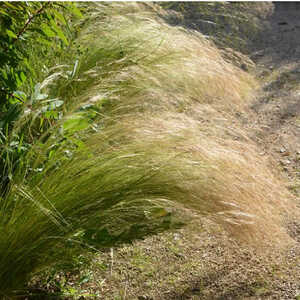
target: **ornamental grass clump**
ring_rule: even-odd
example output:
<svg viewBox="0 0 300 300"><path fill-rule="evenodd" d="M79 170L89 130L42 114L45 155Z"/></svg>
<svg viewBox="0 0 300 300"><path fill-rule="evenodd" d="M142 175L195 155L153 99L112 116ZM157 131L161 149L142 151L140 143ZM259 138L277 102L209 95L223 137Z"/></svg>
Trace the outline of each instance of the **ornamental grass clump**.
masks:
<svg viewBox="0 0 300 300"><path fill-rule="evenodd" d="M1 200L0 215L0 293L4 298L19 294L31 275L52 265L65 262L73 256L92 248L112 246L177 226L172 217L172 212L181 207L189 208L218 222L231 234L239 239L258 244L264 241L287 241L288 237L281 224L281 215L290 196L259 154L257 148L244 131L236 115L246 113L257 84L250 75L224 61L216 48L200 34L167 25L155 15L155 6L130 3L93 3L88 6L89 16L84 22L78 42L87 50L72 68L71 78L63 63L55 68L41 85L41 90L55 99L62 99L64 103L61 119L37 138L26 158L26 173L20 169L8 194ZM24 126L29 115L24 115L17 126Z"/></svg>

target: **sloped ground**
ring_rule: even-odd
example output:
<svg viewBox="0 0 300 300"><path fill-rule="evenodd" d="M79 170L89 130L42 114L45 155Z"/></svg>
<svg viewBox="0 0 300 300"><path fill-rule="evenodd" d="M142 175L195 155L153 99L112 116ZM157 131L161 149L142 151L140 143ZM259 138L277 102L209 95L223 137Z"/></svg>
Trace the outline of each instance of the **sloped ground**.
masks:
<svg viewBox="0 0 300 300"><path fill-rule="evenodd" d="M102 253L93 261L89 270L85 268L72 275L60 274L56 279L65 295L75 293L71 296L60 299L126 299L151 300L162 299L166 300L211 299L297 299L296 296L300 294L300 274L299 270L300 258L300 250L298 244L286 249L284 253L275 252L265 249L265 253L259 252L239 244L235 240L231 239L215 224L203 217L201 220L197 219L184 229L174 233L165 233L125 247ZM53 291L56 287L52 284Z"/></svg>
<svg viewBox="0 0 300 300"><path fill-rule="evenodd" d="M266 40L262 41L261 47L253 56L260 74L259 75L265 83L261 95L256 103L253 104L252 108L255 113L254 122L254 128L258 130L259 134L255 133L256 138L266 152L270 154L277 159L283 170L292 182L290 188L295 192L299 193L300 143L300 71L299 67L300 51L300 42L299 38L300 28L300 23L299 18L300 8L299 4L292 5L278 2L275 6L274 14L269 19L269 28L265 31Z"/></svg>
<svg viewBox="0 0 300 300"><path fill-rule="evenodd" d="M165 233L125 247L101 253L92 263L90 269L80 268L81 261L79 257L77 273L56 275L57 284L65 295L70 294L69 299L136 299L140 300L177 299L300 299L300 247L299 243L287 247L283 252L251 249L229 238L220 227L205 218L196 218L190 225L175 233ZM282 172L282 176L287 178L289 189L299 197L300 175L300 72L299 66L300 50L300 26L298 6L277 3L263 19L265 27L261 35L262 39L255 41L255 49L250 56L256 64L255 71L264 83L264 87L256 101L250 106L251 112L246 116L241 116L241 120L248 130L249 136L259 144L262 156L268 156L277 163ZM300 223L297 219L289 221L290 234L295 240L299 240ZM49 290L57 288L53 281L47 285Z"/></svg>

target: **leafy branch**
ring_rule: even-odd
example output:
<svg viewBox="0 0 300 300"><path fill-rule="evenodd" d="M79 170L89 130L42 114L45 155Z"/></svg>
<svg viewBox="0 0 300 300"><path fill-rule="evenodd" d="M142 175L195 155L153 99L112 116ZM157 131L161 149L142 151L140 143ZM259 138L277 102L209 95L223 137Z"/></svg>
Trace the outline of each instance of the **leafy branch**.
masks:
<svg viewBox="0 0 300 300"><path fill-rule="evenodd" d="M26 30L26 29L30 24L33 20L33 19L42 13L46 7L50 5L50 1L42 5L43 6L39 9L33 14L28 18L23 27L19 32L17 35L17 38L12 42L16 42L23 34Z"/></svg>

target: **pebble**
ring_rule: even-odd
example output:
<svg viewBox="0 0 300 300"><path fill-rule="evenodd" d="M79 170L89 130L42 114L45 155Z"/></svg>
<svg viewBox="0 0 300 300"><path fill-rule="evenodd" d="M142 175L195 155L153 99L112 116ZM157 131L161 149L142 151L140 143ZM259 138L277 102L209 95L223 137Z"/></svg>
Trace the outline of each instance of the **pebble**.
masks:
<svg viewBox="0 0 300 300"><path fill-rule="evenodd" d="M283 165L287 165L291 164L291 161L288 159L284 160L280 160L280 163Z"/></svg>

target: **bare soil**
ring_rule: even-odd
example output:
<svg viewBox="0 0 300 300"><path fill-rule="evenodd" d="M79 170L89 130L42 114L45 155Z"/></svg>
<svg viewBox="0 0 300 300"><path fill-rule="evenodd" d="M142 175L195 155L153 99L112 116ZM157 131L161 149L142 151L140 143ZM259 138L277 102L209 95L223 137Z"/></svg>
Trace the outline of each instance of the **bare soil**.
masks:
<svg viewBox="0 0 300 300"><path fill-rule="evenodd" d="M254 131L252 136L261 146L264 151L275 157L290 180L291 184L290 188L299 193L300 165L300 41L299 37L300 31L300 3L288 3L276 2L274 12L266 21L268 22L265 28L265 39L257 47L258 50L251 55L257 66L258 75L264 82L263 90L257 100L251 107L254 114L253 125Z"/></svg>

